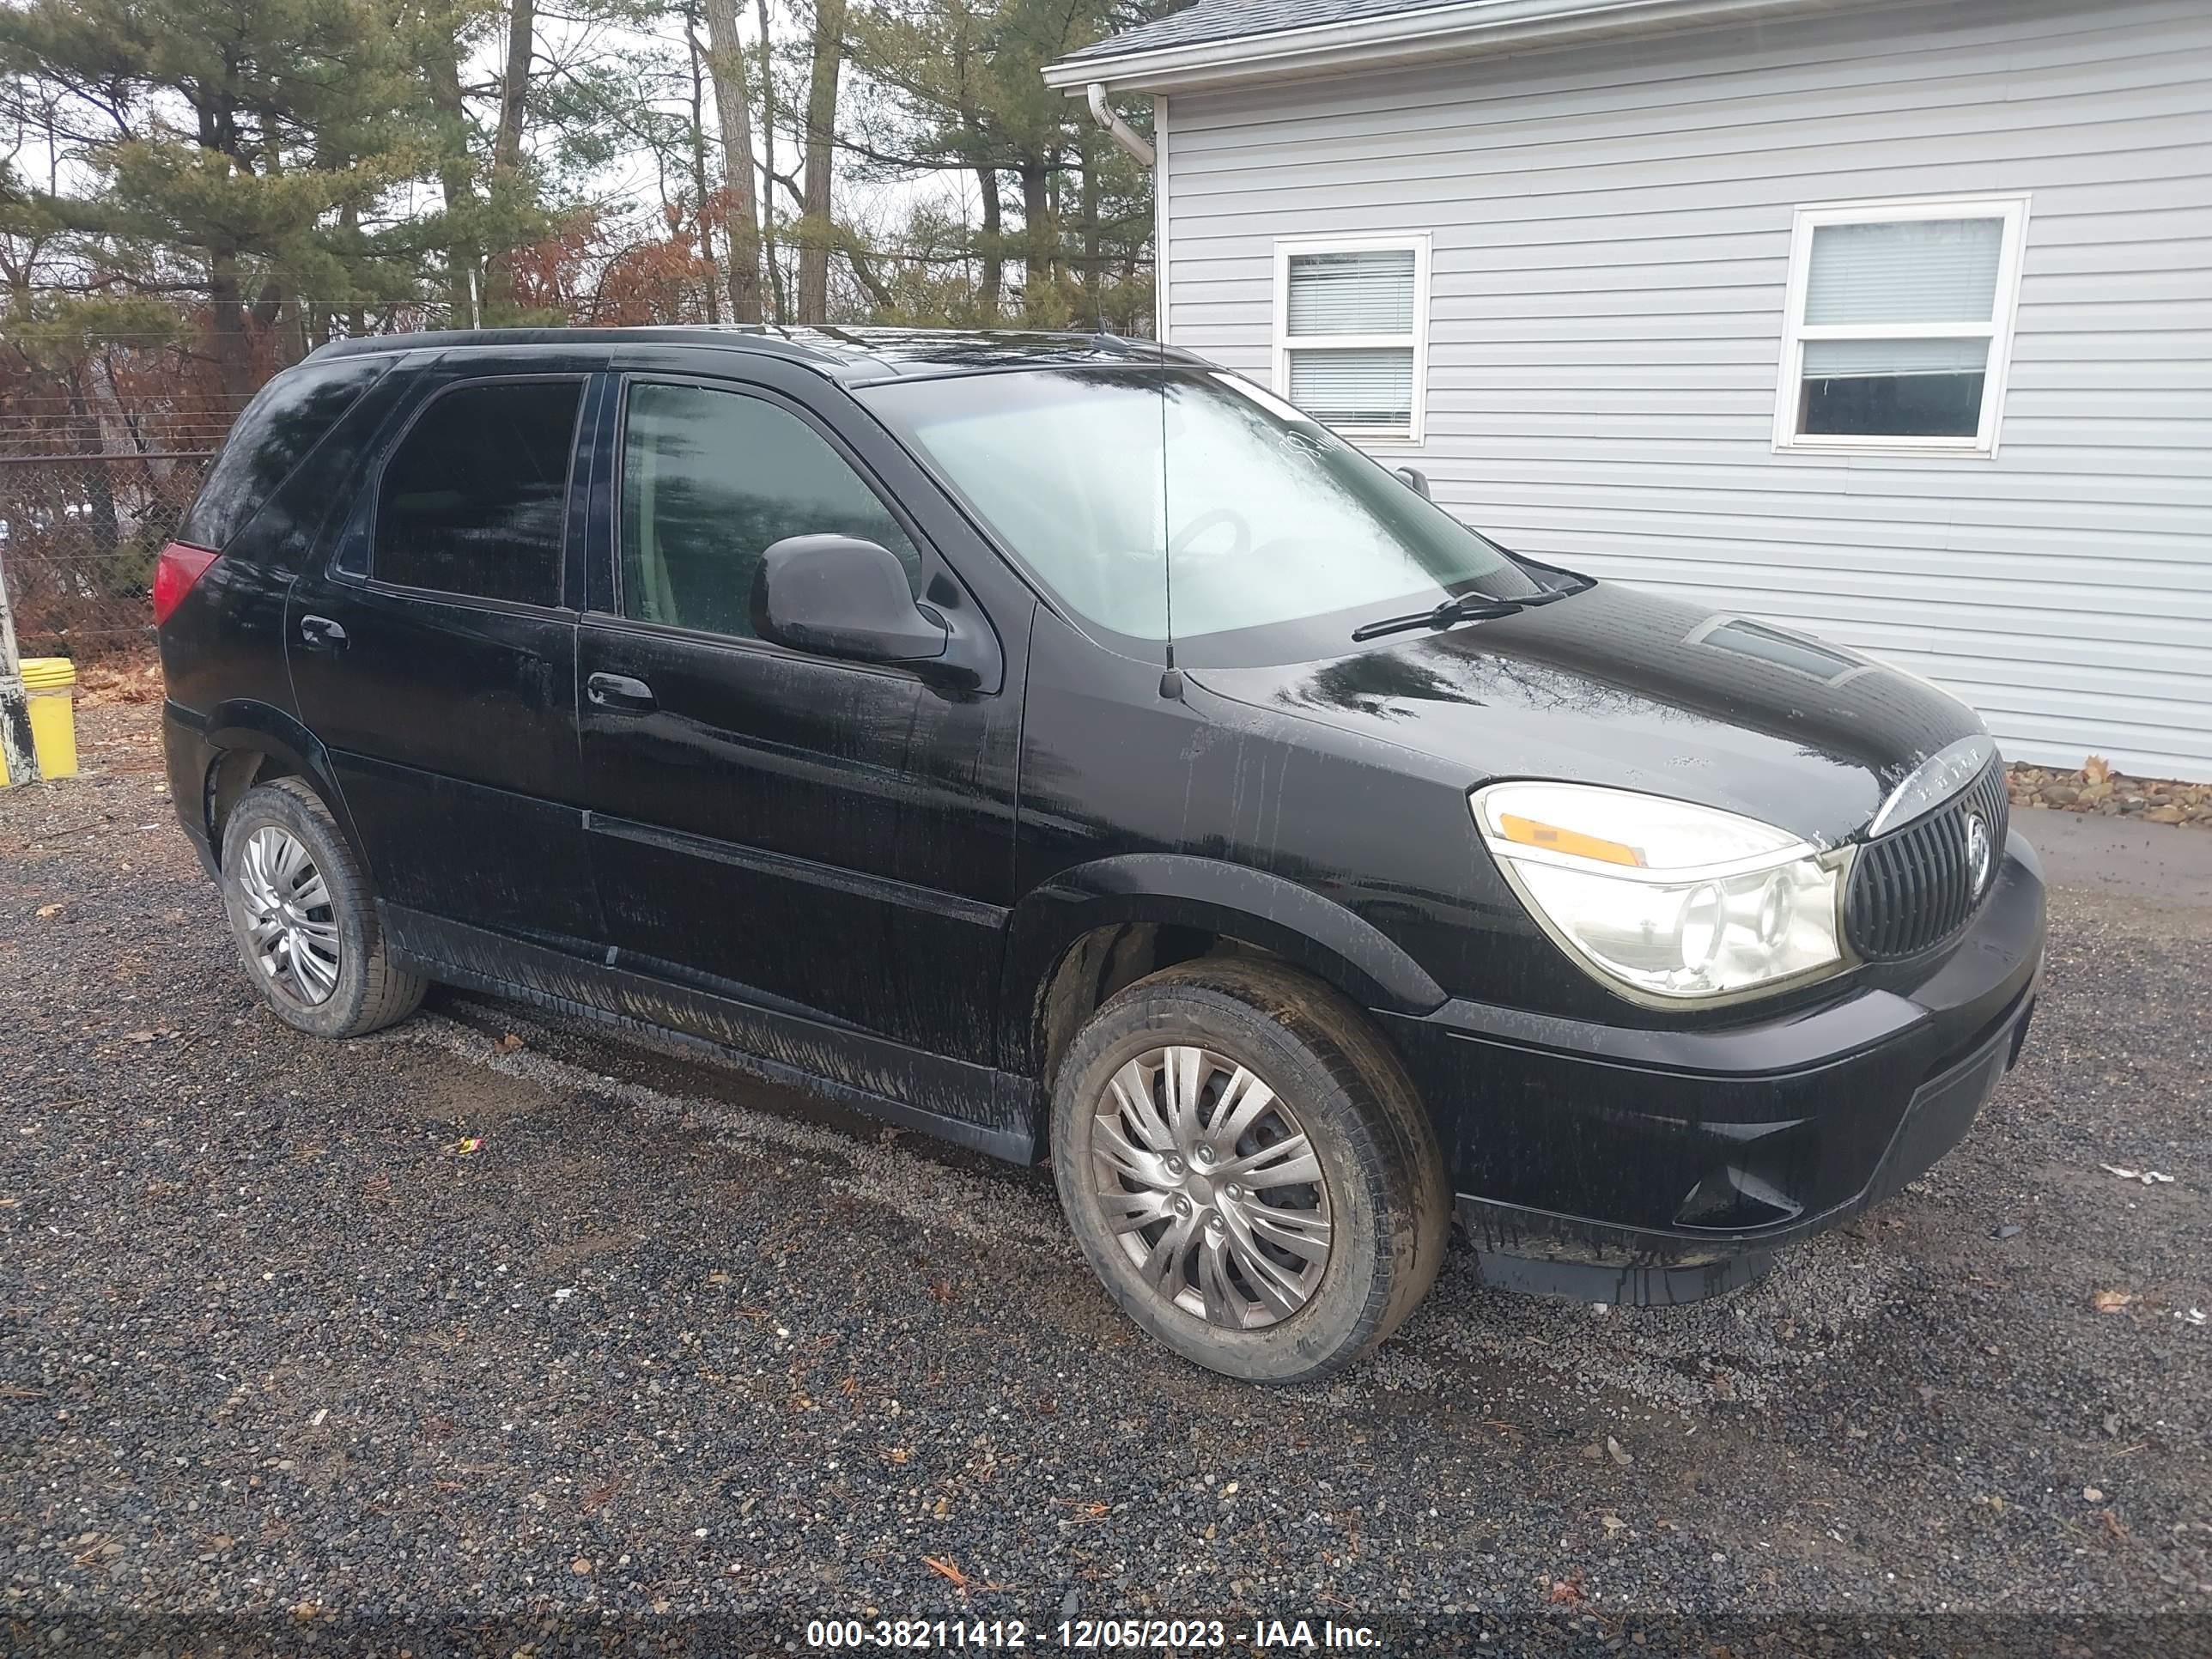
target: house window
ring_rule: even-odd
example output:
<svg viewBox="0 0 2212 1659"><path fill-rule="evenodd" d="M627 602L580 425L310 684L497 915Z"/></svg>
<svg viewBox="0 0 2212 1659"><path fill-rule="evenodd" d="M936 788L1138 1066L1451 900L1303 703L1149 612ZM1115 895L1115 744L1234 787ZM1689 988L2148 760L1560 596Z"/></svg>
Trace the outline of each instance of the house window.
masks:
<svg viewBox="0 0 2212 1659"><path fill-rule="evenodd" d="M1305 413L1347 437L1418 444L1424 428L1428 330L1429 239L1424 234L1278 241L1275 266L1273 388Z"/></svg>
<svg viewBox="0 0 2212 1659"><path fill-rule="evenodd" d="M2027 209L2025 198L1877 204L1800 209L1796 219L1775 438L1777 447L1793 450L1907 449L1938 453L1994 453L1996 445Z"/></svg>

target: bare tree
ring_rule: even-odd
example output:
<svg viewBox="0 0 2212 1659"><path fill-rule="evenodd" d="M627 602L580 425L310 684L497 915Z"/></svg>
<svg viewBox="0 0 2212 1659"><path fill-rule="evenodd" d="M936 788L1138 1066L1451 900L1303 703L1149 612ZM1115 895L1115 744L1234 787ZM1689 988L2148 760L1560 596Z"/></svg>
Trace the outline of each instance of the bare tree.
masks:
<svg viewBox="0 0 2212 1659"><path fill-rule="evenodd" d="M738 31L736 0L703 0L708 34L708 68L714 86L724 151L724 172L730 199L726 231L728 288L733 320L742 324L763 322L759 212L744 53Z"/></svg>
<svg viewBox="0 0 2212 1659"><path fill-rule="evenodd" d="M510 0L509 25L492 157L491 191L495 202L510 207L518 193L527 94L535 46L536 0ZM511 307L514 300L514 248L503 246L489 264L487 284L492 301L501 307Z"/></svg>
<svg viewBox="0 0 2212 1659"><path fill-rule="evenodd" d="M801 322L820 323L827 320L830 256L834 236L832 195L835 133L848 0L817 0L806 112L803 213L798 276L798 312Z"/></svg>
<svg viewBox="0 0 2212 1659"><path fill-rule="evenodd" d="M703 123L704 55L696 34L696 5L687 5L684 16L690 69L689 134L700 252L706 270L705 306L708 323L720 323L720 282L708 209L709 190Z"/></svg>
<svg viewBox="0 0 2212 1659"><path fill-rule="evenodd" d="M771 21L769 0L757 0L757 16L761 32L760 50L763 111L763 144L762 236L775 321L780 325L791 320L791 311L776 244L774 187L777 179L775 142L776 110Z"/></svg>

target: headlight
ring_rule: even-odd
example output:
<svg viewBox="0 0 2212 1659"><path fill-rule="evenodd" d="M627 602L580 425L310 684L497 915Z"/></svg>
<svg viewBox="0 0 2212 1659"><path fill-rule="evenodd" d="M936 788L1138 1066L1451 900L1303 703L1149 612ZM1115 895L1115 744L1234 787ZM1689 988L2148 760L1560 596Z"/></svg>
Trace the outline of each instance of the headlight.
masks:
<svg viewBox="0 0 2212 1659"><path fill-rule="evenodd" d="M1477 792L1471 799L1478 828L1530 912L1576 959L1607 985L1637 1000L1668 1004L1724 1000L1820 976L1844 965L1838 915L1848 855L1826 853L1774 826L1724 811L1638 793L1589 786L1533 781L1498 784Z"/></svg>

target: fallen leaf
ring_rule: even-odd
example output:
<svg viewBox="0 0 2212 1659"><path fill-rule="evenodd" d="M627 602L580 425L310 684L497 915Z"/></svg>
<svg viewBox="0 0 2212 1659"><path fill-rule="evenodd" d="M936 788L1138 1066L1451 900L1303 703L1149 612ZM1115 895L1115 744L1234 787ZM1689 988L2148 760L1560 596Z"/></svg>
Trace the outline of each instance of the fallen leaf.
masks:
<svg viewBox="0 0 2212 1659"><path fill-rule="evenodd" d="M525 1047L524 1040L513 1032L507 1032L500 1038L495 1045L499 1052L511 1053Z"/></svg>
<svg viewBox="0 0 2212 1659"><path fill-rule="evenodd" d="M588 1558L580 1556L571 1562L571 1571L580 1576L588 1575L593 1571L593 1565Z"/></svg>
<svg viewBox="0 0 2212 1659"><path fill-rule="evenodd" d="M35 913L40 919L51 919L61 913L64 907L62 902L54 902L40 907Z"/></svg>
<svg viewBox="0 0 2212 1659"><path fill-rule="evenodd" d="M2129 1530L2119 1520L2115 1510L2109 1507L2101 1511L2101 1520L2108 1535L2116 1541L2126 1541L2130 1536Z"/></svg>
<svg viewBox="0 0 2212 1659"><path fill-rule="evenodd" d="M1583 1598L1577 1583L1570 1578L1553 1581L1547 1590L1547 1601L1555 1605L1572 1605L1579 1603Z"/></svg>
<svg viewBox="0 0 2212 1659"><path fill-rule="evenodd" d="M2132 1293L2118 1290L2105 1290L2095 1292L2092 1298L2093 1307L2100 1314L2112 1314L2120 1312L2130 1305L2136 1298Z"/></svg>
<svg viewBox="0 0 2212 1659"><path fill-rule="evenodd" d="M920 1559L925 1565L952 1583L956 1588L964 1591L970 1587L971 1580L951 1560L925 1555Z"/></svg>
<svg viewBox="0 0 2212 1659"><path fill-rule="evenodd" d="M2103 757L2092 754L2087 757L2081 769L2082 774L2091 783L2101 783L2109 781L2114 774L2110 764Z"/></svg>
<svg viewBox="0 0 2212 1659"><path fill-rule="evenodd" d="M483 1143L480 1137L465 1137L457 1142L455 1150L458 1155L465 1157L472 1154L479 1150Z"/></svg>
<svg viewBox="0 0 2212 1659"><path fill-rule="evenodd" d="M2102 1504L2106 1496L2101 1490L2094 1486L2087 1486L2082 1490L2081 1496L2084 1502L2092 1504Z"/></svg>
<svg viewBox="0 0 2212 1659"><path fill-rule="evenodd" d="M149 1030L135 1031L125 1034L123 1040L130 1042L141 1044L150 1043L155 1040L155 1033Z"/></svg>

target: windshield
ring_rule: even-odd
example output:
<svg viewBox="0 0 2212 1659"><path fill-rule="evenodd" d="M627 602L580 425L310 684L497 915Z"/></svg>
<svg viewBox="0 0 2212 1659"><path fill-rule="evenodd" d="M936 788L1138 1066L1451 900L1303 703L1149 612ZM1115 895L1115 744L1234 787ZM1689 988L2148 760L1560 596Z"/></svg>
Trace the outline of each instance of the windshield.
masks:
<svg viewBox="0 0 2212 1659"><path fill-rule="evenodd" d="M1404 482L1288 405L1231 375L1200 369L1082 368L986 374L881 385L858 395L903 434L1036 579L1088 623L1132 643L1212 644L1193 661L1294 660L1344 654L1352 627L1385 611L1421 609L1467 592L1516 599L1540 590L1504 553L1416 494Z"/></svg>

